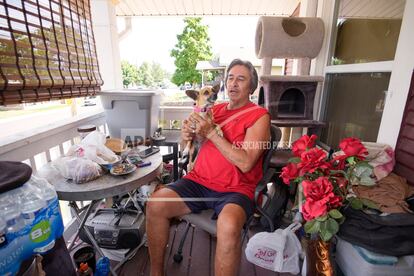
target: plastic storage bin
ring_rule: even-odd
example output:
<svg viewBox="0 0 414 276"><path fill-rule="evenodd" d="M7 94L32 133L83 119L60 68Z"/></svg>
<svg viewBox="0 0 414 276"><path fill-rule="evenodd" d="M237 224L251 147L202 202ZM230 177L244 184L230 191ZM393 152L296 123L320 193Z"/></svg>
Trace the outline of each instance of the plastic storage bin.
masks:
<svg viewBox="0 0 414 276"><path fill-rule="evenodd" d="M127 142L131 141L135 142L140 139L144 140L152 135L158 127L159 109L162 91L156 90L110 90L108 91L103 91L100 93L102 105L106 114L106 119L110 135L114 138L120 138Z"/></svg>
<svg viewBox="0 0 414 276"><path fill-rule="evenodd" d="M411 267L404 258L399 258L397 265L382 265L372 264L366 261L358 252L353 246L352 244L344 240L338 238L338 242L336 248L336 261L343 273L347 276L410 276L414 275L414 267Z"/></svg>

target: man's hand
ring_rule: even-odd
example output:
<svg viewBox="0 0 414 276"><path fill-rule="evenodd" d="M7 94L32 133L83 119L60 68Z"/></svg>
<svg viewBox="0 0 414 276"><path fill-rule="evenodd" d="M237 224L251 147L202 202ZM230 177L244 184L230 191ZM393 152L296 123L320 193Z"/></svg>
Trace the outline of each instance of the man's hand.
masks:
<svg viewBox="0 0 414 276"><path fill-rule="evenodd" d="M183 141L188 141L192 140L195 135L195 128L194 128L192 123L189 120L185 119L182 124L181 131L181 137Z"/></svg>
<svg viewBox="0 0 414 276"><path fill-rule="evenodd" d="M210 120L210 116L207 116L206 119L196 113L192 113L189 119L191 123L195 125L195 133L200 136L204 138L208 138L209 133L214 130L215 126L211 119Z"/></svg>

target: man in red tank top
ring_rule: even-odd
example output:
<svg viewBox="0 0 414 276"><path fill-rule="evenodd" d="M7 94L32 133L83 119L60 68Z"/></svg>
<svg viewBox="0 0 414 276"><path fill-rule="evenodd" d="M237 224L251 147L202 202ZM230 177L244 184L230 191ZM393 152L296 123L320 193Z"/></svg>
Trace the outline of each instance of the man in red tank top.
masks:
<svg viewBox="0 0 414 276"><path fill-rule="evenodd" d="M151 265L151 276L163 275L164 253L168 238L169 230L169 219L179 216L192 212L196 213L209 208L214 209L217 216L217 243L215 261L215 275L236 275L239 266L241 254L241 231L246 220L253 212L253 196L255 188L262 175L262 157L266 144L270 139L270 117L266 109L260 107L250 101L250 94L254 92L258 84L258 78L256 70L250 62L236 59L228 66L226 74L226 86L229 102L216 105L212 110L214 118L214 122L207 121L194 112L183 124L182 131L182 137L184 141L191 139L196 135L205 139L197 156L193 170L183 178L154 193L147 205L147 232ZM215 124L220 125L224 136L220 136L216 131Z"/></svg>

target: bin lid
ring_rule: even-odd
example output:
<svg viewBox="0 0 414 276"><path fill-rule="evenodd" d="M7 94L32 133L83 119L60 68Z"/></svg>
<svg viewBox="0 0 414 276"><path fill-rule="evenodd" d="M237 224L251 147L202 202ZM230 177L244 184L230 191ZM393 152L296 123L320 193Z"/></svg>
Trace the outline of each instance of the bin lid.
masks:
<svg viewBox="0 0 414 276"><path fill-rule="evenodd" d="M4 161L0 161L0 193L6 192L13 189L20 187L30 179L32 172L31 167L24 163L20 162Z"/></svg>
<svg viewBox="0 0 414 276"><path fill-rule="evenodd" d="M124 89L122 90L108 90L102 91L98 94L101 96L129 96L133 97L146 96L146 97L151 96L161 95L163 91L161 90L149 90L128 89Z"/></svg>

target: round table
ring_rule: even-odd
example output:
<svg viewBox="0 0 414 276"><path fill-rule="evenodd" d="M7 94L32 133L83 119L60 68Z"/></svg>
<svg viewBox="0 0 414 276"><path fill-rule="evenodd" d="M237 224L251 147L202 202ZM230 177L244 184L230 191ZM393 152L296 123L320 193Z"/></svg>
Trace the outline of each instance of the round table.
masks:
<svg viewBox="0 0 414 276"><path fill-rule="evenodd" d="M115 176L108 173L100 177L95 180L80 184L77 184L70 180L64 178L57 169L53 167L51 163L47 164L38 171L37 175L46 179L49 183L53 185L57 193L59 200L70 201L69 206L74 210L74 214L79 224L75 237L69 244L68 249L70 251L74 244L74 242L77 238L81 229L83 229L94 247L102 257L104 255L91 232L85 227L85 223L91 212L94 205L102 199L109 198L118 195L124 195L148 183L161 173L163 165L162 161L162 157L160 153L156 153L144 159L146 161L150 161L151 165L144 167L138 168L133 172L129 174L120 176ZM81 216L82 209L78 208L76 201L90 201L91 202L83 213L83 219ZM119 266L118 265L114 268L110 267L111 274L117 276L116 270ZM122 264L127 257L119 264Z"/></svg>
<svg viewBox="0 0 414 276"><path fill-rule="evenodd" d="M115 176L108 173L92 181L80 184L74 183L73 181L66 179L60 174L58 170L49 163L42 167L38 172L38 176L46 179L49 183L53 185L58 195L59 200L70 201L77 201L96 200L124 194L136 189L143 185L147 184L162 172L162 157L160 153L156 153L144 159L146 161L150 161L151 165L137 169L133 172L129 174L120 176Z"/></svg>

